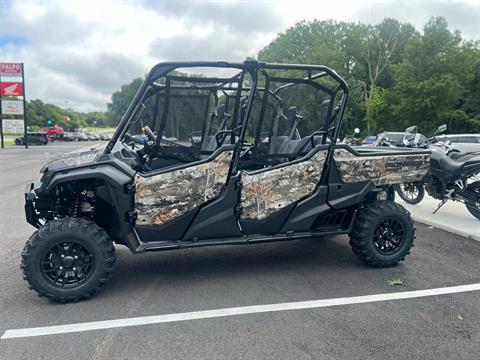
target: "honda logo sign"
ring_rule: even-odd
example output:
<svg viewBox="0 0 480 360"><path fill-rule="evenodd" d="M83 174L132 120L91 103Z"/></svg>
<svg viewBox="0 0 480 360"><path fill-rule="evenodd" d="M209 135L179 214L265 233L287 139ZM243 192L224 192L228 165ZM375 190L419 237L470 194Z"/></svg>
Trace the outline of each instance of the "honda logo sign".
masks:
<svg viewBox="0 0 480 360"><path fill-rule="evenodd" d="M2 82L1 85L1 96L6 96L4 97L13 96L23 96L23 89L22 82Z"/></svg>

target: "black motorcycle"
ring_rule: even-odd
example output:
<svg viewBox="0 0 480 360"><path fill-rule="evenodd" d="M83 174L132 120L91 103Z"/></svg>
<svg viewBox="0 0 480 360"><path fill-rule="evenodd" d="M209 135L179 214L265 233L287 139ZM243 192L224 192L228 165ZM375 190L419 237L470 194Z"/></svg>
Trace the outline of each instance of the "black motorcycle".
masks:
<svg viewBox="0 0 480 360"><path fill-rule="evenodd" d="M396 185L396 190L400 197L406 202L410 204L418 204L423 198L426 190L430 196L441 201L434 213L438 211L448 200L458 201L464 203L470 213L475 217L480 220L480 179L478 176L480 173L480 154L476 153L466 154L460 154L449 151L448 144L444 144L436 142L435 135L427 143L417 145L420 147L427 147L432 150L430 160L430 171L421 182L411 183L404 183ZM407 128L404 141L406 147L410 140L415 137L416 127ZM442 125L435 134L442 133L446 130L446 125Z"/></svg>

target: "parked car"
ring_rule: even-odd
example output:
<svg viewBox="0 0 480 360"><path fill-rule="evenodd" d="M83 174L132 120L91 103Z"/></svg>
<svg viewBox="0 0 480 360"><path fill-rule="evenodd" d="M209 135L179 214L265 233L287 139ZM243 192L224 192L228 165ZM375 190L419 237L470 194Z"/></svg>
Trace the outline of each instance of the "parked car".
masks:
<svg viewBox="0 0 480 360"><path fill-rule="evenodd" d="M65 132L63 136L62 140L67 141L74 141L74 133L72 132Z"/></svg>
<svg viewBox="0 0 480 360"><path fill-rule="evenodd" d="M101 140L103 140L107 141L111 140L112 136L112 134L111 134L99 133L101 134L97 134L99 135Z"/></svg>
<svg viewBox="0 0 480 360"><path fill-rule="evenodd" d="M31 144L44 145L48 144L48 137L47 133L43 132L28 132L27 134L27 138L28 144ZM20 136L15 139L15 144L18 145L24 145L25 143L25 138L24 136Z"/></svg>
<svg viewBox="0 0 480 360"><path fill-rule="evenodd" d="M405 134L404 132L383 132L378 134L374 143L375 146L384 146L383 144L386 142L391 146L403 147L404 145L403 141ZM423 144L429 141L428 140L427 137L417 132L413 141L414 144Z"/></svg>
<svg viewBox="0 0 480 360"><path fill-rule="evenodd" d="M73 135L72 136L74 141L87 141L88 139L88 137L86 133L82 132L75 132L71 134Z"/></svg>
<svg viewBox="0 0 480 360"><path fill-rule="evenodd" d="M54 134L48 136L48 138L50 142L57 141L63 141L64 134L61 135L59 134L54 133Z"/></svg>
<svg viewBox="0 0 480 360"><path fill-rule="evenodd" d="M61 137L64 135L64 131L63 128L59 127L48 127L50 128L40 130L39 132L46 133L49 135L47 136Z"/></svg>
<svg viewBox="0 0 480 360"><path fill-rule="evenodd" d="M436 137L440 141L445 142L449 141L451 149L455 149L463 153L476 152L480 151L480 134L449 134L440 136Z"/></svg>
<svg viewBox="0 0 480 360"><path fill-rule="evenodd" d="M375 136L367 136L362 142L363 145L369 145L374 144L377 137Z"/></svg>
<svg viewBox="0 0 480 360"><path fill-rule="evenodd" d="M98 136L100 135L95 133L92 133L88 134L88 140L92 141L96 141L101 140L100 136Z"/></svg>

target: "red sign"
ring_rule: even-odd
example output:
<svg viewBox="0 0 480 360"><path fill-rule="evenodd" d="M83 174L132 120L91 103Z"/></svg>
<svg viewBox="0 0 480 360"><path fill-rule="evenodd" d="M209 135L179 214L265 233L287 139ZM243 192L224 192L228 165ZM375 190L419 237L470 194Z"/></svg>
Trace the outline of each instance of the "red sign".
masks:
<svg viewBox="0 0 480 360"><path fill-rule="evenodd" d="M22 72L21 65L20 63L0 63L0 76L4 77L5 76L20 77L22 76Z"/></svg>
<svg viewBox="0 0 480 360"><path fill-rule="evenodd" d="M1 86L1 96L23 96L23 90L22 83L20 82L3 82L0 84Z"/></svg>

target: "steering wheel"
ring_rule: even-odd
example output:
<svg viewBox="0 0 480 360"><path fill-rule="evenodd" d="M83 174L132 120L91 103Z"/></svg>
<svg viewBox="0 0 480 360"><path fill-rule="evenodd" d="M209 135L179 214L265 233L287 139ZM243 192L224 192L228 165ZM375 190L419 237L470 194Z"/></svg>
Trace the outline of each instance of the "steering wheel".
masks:
<svg viewBox="0 0 480 360"><path fill-rule="evenodd" d="M149 126L144 126L144 130L149 139L149 140L154 141L156 140L155 134L153 132L150 128Z"/></svg>
<svg viewBox="0 0 480 360"><path fill-rule="evenodd" d="M136 149L138 147L135 143L134 139L129 133L125 133L123 143L129 146L133 149Z"/></svg>

